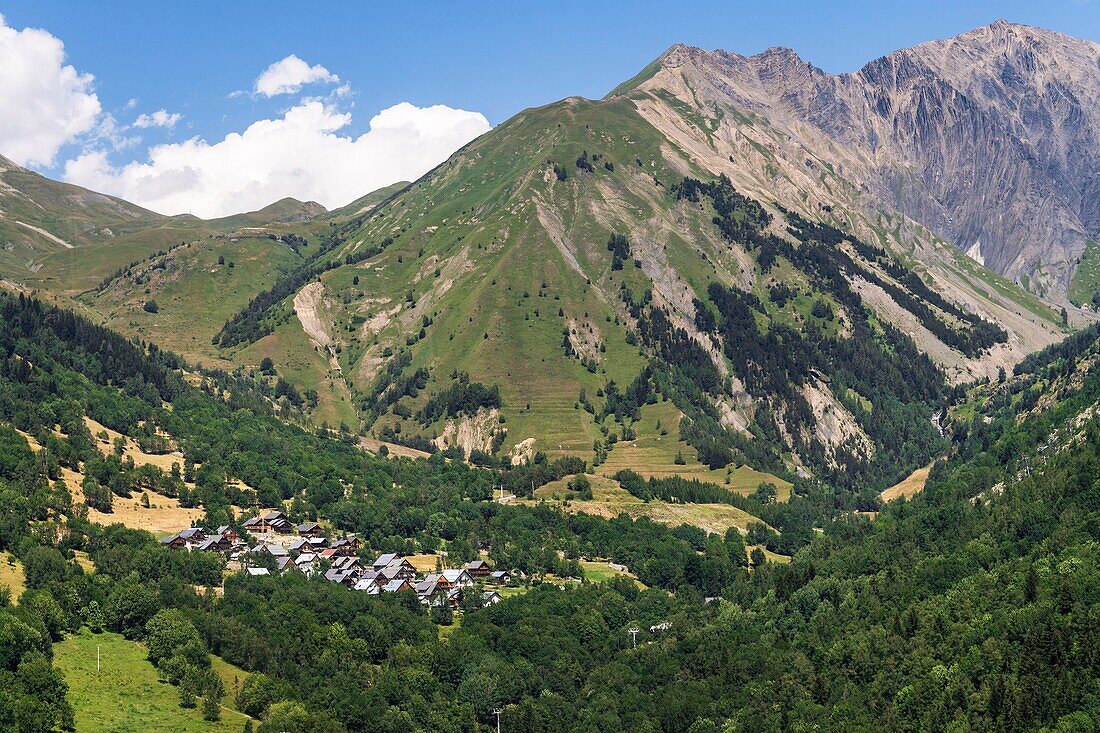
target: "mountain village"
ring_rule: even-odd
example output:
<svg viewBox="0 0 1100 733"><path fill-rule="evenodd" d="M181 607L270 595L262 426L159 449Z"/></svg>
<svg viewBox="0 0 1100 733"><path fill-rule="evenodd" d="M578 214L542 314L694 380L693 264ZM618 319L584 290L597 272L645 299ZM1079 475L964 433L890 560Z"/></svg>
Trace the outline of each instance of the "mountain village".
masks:
<svg viewBox="0 0 1100 733"><path fill-rule="evenodd" d="M521 574L503 570L494 570L486 561L478 559L456 568L442 568L443 554L436 559L440 567L434 572L420 574L409 559L397 553L382 553L370 562L360 558L364 543L356 536L327 537L324 528L314 522L295 524L281 511L271 511L245 520L241 525L243 534L226 524L211 534L200 527L191 527L162 539L161 544L170 549L191 552L214 552L226 556L229 570L254 576L299 573L307 577L320 577L370 595L396 593L404 591L414 592L422 605L428 608L447 606L456 610L468 594L477 592L476 606L494 605L502 600L501 589L512 584Z"/></svg>

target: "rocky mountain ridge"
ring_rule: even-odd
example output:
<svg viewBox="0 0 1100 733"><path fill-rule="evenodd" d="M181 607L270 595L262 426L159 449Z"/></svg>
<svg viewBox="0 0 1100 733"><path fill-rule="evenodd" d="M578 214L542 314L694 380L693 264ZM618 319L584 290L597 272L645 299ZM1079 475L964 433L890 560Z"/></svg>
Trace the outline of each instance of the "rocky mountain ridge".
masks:
<svg viewBox="0 0 1100 733"><path fill-rule="evenodd" d="M932 41L875 59L853 74L830 75L801 59L790 49L774 48L750 57L677 45L664 54L650 77L621 93L672 90L678 100L712 117L718 109L733 108L779 130L835 168L876 204L900 211L987 266L1041 296L1056 301L1064 296L1086 242L1100 237L1100 45L1051 31L1000 21L947 40Z"/></svg>

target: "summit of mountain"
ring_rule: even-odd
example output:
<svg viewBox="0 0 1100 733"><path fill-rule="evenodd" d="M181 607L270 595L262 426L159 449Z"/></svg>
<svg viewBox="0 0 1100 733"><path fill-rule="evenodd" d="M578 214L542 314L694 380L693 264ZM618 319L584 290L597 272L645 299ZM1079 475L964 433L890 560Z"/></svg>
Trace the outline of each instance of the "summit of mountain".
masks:
<svg viewBox="0 0 1100 733"><path fill-rule="evenodd" d="M828 160L874 202L907 215L981 263L1046 299L1057 301L1065 297L1086 244L1100 238L1100 79L1100 44L1051 31L1001 20L949 39L931 41L875 59L856 72L834 75L816 68L789 49L773 48L753 56L675 45L653 64L652 73L617 94L673 93L678 101L701 110L730 108L778 130L807 151Z"/></svg>

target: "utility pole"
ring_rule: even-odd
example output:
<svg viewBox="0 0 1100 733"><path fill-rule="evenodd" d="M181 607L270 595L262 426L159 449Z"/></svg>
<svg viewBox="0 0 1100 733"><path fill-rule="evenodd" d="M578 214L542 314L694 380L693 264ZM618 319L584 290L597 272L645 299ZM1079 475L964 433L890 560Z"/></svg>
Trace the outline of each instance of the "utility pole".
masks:
<svg viewBox="0 0 1100 733"><path fill-rule="evenodd" d="M633 649L637 647L636 640L637 636L640 632L639 628L633 627L628 630L628 632L632 637Z"/></svg>
<svg viewBox="0 0 1100 733"><path fill-rule="evenodd" d="M501 729L501 724L500 717L503 710L495 709L491 712L496 716L497 728L497 733L500 733Z"/></svg>

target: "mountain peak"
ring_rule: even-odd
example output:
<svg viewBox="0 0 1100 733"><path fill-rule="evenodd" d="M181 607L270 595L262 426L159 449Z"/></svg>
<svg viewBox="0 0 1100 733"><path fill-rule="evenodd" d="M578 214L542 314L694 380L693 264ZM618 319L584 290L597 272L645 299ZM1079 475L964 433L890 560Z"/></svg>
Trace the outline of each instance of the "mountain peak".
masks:
<svg viewBox="0 0 1100 733"><path fill-rule="evenodd" d="M1049 53L1060 54L1094 54L1100 51L1100 45L1092 41L1049 29L999 19L989 24L973 29L945 39L934 40L919 44L908 50L925 49L934 49L938 52L953 48L965 48L987 50L992 54L998 54L1013 48L1031 48L1041 44Z"/></svg>
<svg viewBox="0 0 1100 733"><path fill-rule="evenodd" d="M859 179L862 187L965 251L980 251L981 262L1041 295L1056 299L1065 295L1086 241L1100 241L1099 188L1094 182L1100 144L1100 44L1053 31L1000 19L949 38L929 41L871 60L857 72L835 75L819 70L788 47L772 47L750 56L676 43L635 80L629 91L660 88L708 111L728 105L759 116ZM1040 203L1058 214L1034 217ZM914 170L927 174L913 182Z"/></svg>
<svg viewBox="0 0 1100 733"><path fill-rule="evenodd" d="M1014 24L1003 18L1001 18L994 21L985 27L991 30L1004 31L1016 27L1022 27L1018 24Z"/></svg>
<svg viewBox="0 0 1100 733"><path fill-rule="evenodd" d="M772 46L756 54L751 58L764 59L775 59L803 61L796 51L786 46Z"/></svg>

